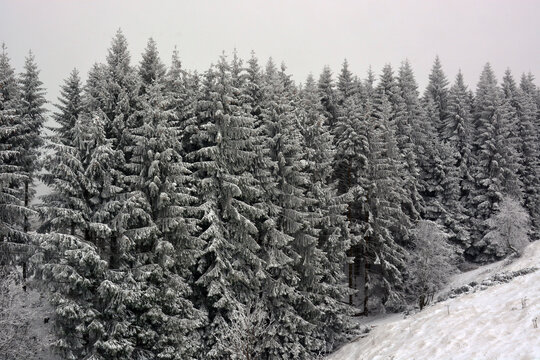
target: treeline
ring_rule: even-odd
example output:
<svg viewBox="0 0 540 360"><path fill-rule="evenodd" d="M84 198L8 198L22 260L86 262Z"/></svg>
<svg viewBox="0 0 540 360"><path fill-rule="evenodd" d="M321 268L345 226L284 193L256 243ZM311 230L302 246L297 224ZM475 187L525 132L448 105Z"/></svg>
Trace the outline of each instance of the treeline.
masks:
<svg viewBox="0 0 540 360"><path fill-rule="evenodd" d="M283 64L278 68L271 59L262 69L254 53L246 63L234 53L230 60L224 54L202 75L184 69L175 50L169 68L161 61L154 41L150 39L138 67L131 64L126 38L118 31L103 63L93 65L84 83L76 69L72 71L62 87L51 136L42 136L45 96L33 56L27 58L23 74L16 76L4 46L0 60L0 231L3 264L21 265L34 281L51 291L61 338L54 346L68 359L312 359L331 351L351 334L355 270L363 268L363 314L377 303L389 310L400 310L420 286L415 261L430 242L414 240L420 235L439 231L464 259L481 261L503 256L507 250L485 236L503 198L515 198L528 211L535 231L539 224L540 205L538 175L540 123L540 96L531 75L523 75L518 86L508 70L500 87L489 64L484 68L475 93L468 89L460 73L450 87L439 60L435 61L425 93L421 97L409 62L403 62L396 75L388 64L377 81L371 71L364 80L350 73L346 62L335 80L330 69L325 67L317 82L311 75L302 85L295 85ZM39 177L52 189L37 207L31 207L33 179ZM37 234L29 225L39 215ZM437 228L416 225L427 219Z"/></svg>

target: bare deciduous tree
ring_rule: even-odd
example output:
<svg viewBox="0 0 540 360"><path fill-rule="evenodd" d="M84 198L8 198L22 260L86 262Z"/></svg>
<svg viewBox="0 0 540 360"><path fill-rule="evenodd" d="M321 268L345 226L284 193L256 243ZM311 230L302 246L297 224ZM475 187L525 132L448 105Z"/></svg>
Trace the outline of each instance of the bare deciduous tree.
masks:
<svg viewBox="0 0 540 360"><path fill-rule="evenodd" d="M447 236L439 227L437 224L431 221L421 220L412 231L412 236L414 247L409 258L409 271L411 278L411 289L417 298L420 309L421 309L432 301L435 292L441 288L446 282L449 276L453 271L453 267L451 264L452 252L450 246L446 243Z"/></svg>
<svg viewBox="0 0 540 360"><path fill-rule="evenodd" d="M491 229L484 237L487 243L501 247L506 254L509 250L520 257L523 249L529 242L529 233L531 229L530 222L530 218L528 213L518 201L513 198L505 196L500 204L498 213L494 214L487 222Z"/></svg>

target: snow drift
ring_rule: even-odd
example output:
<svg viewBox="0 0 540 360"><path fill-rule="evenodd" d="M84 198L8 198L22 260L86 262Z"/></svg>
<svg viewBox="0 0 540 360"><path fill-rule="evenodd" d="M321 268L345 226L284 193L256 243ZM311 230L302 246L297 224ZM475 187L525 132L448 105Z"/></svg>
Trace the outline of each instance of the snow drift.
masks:
<svg viewBox="0 0 540 360"><path fill-rule="evenodd" d="M526 248L522 257L509 264L505 260L455 277L449 286L455 288L472 282L485 285L471 288L469 293L437 303L409 317L391 316L382 321L371 323L372 329L369 334L343 347L329 358L329 360L402 360L441 359L464 360L476 359L503 360L540 360L540 270L516 277L506 283L494 283L489 287L495 274L508 273L540 266L540 242L534 242Z"/></svg>

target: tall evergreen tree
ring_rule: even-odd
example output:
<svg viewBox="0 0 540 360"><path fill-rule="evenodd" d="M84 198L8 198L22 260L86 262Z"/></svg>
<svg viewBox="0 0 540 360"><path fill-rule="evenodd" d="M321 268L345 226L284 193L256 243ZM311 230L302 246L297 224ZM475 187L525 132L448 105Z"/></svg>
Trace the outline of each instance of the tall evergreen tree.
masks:
<svg viewBox="0 0 540 360"><path fill-rule="evenodd" d="M198 130L190 140L198 146L191 154L194 158L194 174L198 182L198 196L201 202L199 206L202 214L200 224L201 230L199 238L205 243L203 251L197 265L196 291L200 297L199 304L208 314L209 323L204 334L204 352L211 358L219 358L230 355L231 347L227 345L230 340L227 331L227 323L234 320L234 312L246 305L258 299L261 280L265 277L262 271L262 262L258 255L259 247L257 240L258 228L254 225L262 212L254 206L258 191L256 180L248 170L256 155L252 141L254 121L252 117L244 110L239 102L238 91L234 85L240 82L223 55L217 65L206 73L203 85L204 90L197 110Z"/></svg>
<svg viewBox="0 0 540 360"><path fill-rule="evenodd" d="M403 176L405 163L399 150L395 136L396 124L391 121L391 106L385 93L381 93L375 109L370 112L369 145L369 187L367 197L371 215L370 220L370 228L365 242L366 264L380 264L380 275L373 275L369 277L378 277L384 291L381 301L382 305L390 309L399 307L402 302L403 284L402 274L404 270L404 250L399 244L411 226L409 216L403 212L402 205L404 200L408 195ZM366 281L367 286L365 302L366 314L368 309L367 296L377 282L377 278L371 278Z"/></svg>
<svg viewBox="0 0 540 360"><path fill-rule="evenodd" d="M21 157L19 158L20 164L27 177L23 185L23 202L25 207L29 206L34 194L33 185L33 177L38 168L39 147L44 143L41 136L41 130L45 120L44 115L45 111L44 104L46 103L45 96L45 92L42 86L43 84L39 78L39 71L33 54L31 51L25 60L24 71L20 77L20 113L19 124L21 131L14 141L19 144ZM26 216L23 225L23 230L27 233L30 229L30 221Z"/></svg>
<svg viewBox="0 0 540 360"><path fill-rule="evenodd" d="M337 118L338 114L336 92L335 86L331 70L329 66L325 66L319 78L318 84L319 96L323 107L324 115L331 130L334 128Z"/></svg>
<svg viewBox="0 0 540 360"><path fill-rule="evenodd" d="M477 241L468 251L469 256L477 256L481 252L489 251L486 243L480 240L487 230L485 220L491 216L497 209L497 205L501 200L504 193L514 197L520 198L520 185L516 173L514 151L510 138L511 132L511 114L508 104L503 101L503 95L501 90L498 86L491 66L487 63L480 77L475 98L475 130L473 151L475 158L475 165L473 172L477 186L473 200L476 210L474 229Z"/></svg>
<svg viewBox="0 0 540 360"><path fill-rule="evenodd" d="M20 123L18 110L19 106L19 90L15 72L10 63L5 44L2 44L2 51L0 55L0 250L2 254L0 261L1 265L16 264L27 256L22 256L28 252L27 246L21 244L28 243L28 234L23 231L22 224L32 213L22 201L24 197L22 184L28 181L28 176L18 161L22 155L21 149L17 144L17 139L23 129Z"/></svg>
<svg viewBox="0 0 540 360"><path fill-rule="evenodd" d="M526 76L522 78L523 87L517 85L514 80L509 70L507 70L503 79L503 89L505 100L510 107L513 120L512 128L512 132L510 140L516 152L517 168L519 179L521 181L523 194L523 202L530 215L533 228L537 228L540 220L540 215L539 170L539 158L538 131L536 128L536 115L538 111L534 99L527 90L528 85Z"/></svg>
<svg viewBox="0 0 540 360"><path fill-rule="evenodd" d="M350 325L348 321L350 313L349 309L341 303L349 292L345 285L343 274L343 265L346 261L346 252L350 246L348 235L348 223L345 215L347 206L344 198L337 195L336 184L333 180L333 162L335 153L333 139L321 113L321 107L315 82L310 75L301 94L301 115L300 126L303 138L304 157L307 163L306 170L310 177L306 187L306 197L311 200L307 203L307 211L311 221L307 224L315 230L318 240L315 244L306 242L303 247L303 277L300 282L302 291L310 292L310 299L318 313L312 320L317 326L316 330L320 349L326 352L330 352L335 344L341 342Z"/></svg>
<svg viewBox="0 0 540 360"><path fill-rule="evenodd" d="M459 200L458 208L456 213L459 217L459 221L464 227L465 231L470 232L471 226L471 220L474 216L474 208L472 198L476 187L474 179L471 172L474 159L472 155L473 127L473 118L468 91L463 79L463 74L459 71L454 82L449 91L447 113L442 133L442 140L449 147L453 157L460 185ZM471 245L471 241L470 236L465 235L459 237L461 245L467 247Z"/></svg>
<svg viewBox="0 0 540 360"><path fill-rule="evenodd" d="M425 99L429 98L432 100L436 110L436 115L433 119L433 126L438 136L442 135L442 133L447 115L448 97L448 90L447 88L449 83L443 70L439 57L436 56L429 78L429 82L426 88L424 95Z"/></svg>
<svg viewBox="0 0 540 360"><path fill-rule="evenodd" d="M84 181L80 174L84 172L81 161L81 154L77 150L75 142L77 140L73 133L76 129L76 124L83 111L82 94L82 86L77 70L73 70L61 88L61 96L57 106L58 110L53 117L58 126L51 129L54 135L49 137L49 143L48 147L51 151L46 154L43 164L46 172L40 177L53 191L43 197L44 205L41 209L46 212L47 221L42 228L52 228L57 231L74 235L76 230L82 228L83 218L79 211L84 211L81 207L87 206L84 202Z"/></svg>
<svg viewBox="0 0 540 360"><path fill-rule="evenodd" d="M396 102L393 105L395 112L395 134L398 148L400 151L405 162L405 171L404 175L408 196L406 201L403 205L408 215L411 219L418 219L421 213L425 212L423 200L419 192L426 189L419 189L419 181L420 175L418 165L418 157L424 150L421 143L416 142L414 138L422 125L419 123L422 117L422 111L419 102L417 86L412 69L408 61L405 61L400 68L397 83L398 94L394 98ZM392 100L391 95L388 100Z"/></svg>
<svg viewBox="0 0 540 360"><path fill-rule="evenodd" d="M162 359L194 359L199 346L195 333L203 319L202 314L196 310L189 298L191 291L185 277L190 275L186 268L190 263L189 259L200 252L200 245L194 235L196 227L192 205L195 200L186 178L190 173L179 154L180 145L175 128L170 125L171 112L168 108L164 77L165 73L153 41L149 41L149 45L145 51L139 72L144 92L140 99L140 110L136 113L142 120L141 126L129 129L129 141L133 146L130 161L127 165L130 175L128 179L131 191L121 214L131 242L128 262L133 270L134 278L138 285L135 289L134 298L127 304L136 315L136 326L142 330L138 335L139 345Z"/></svg>

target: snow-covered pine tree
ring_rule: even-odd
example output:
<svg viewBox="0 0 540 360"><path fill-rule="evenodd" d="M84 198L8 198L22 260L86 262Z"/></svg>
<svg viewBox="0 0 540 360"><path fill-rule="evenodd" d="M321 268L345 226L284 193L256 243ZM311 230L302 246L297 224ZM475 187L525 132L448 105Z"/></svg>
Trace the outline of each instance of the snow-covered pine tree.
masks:
<svg viewBox="0 0 540 360"><path fill-rule="evenodd" d="M304 158L307 163L306 169L310 180L306 185L308 202L306 209L311 220L309 224L317 232L318 242L313 244L308 242L303 246L304 260L302 264L304 270L300 289L309 293L310 300L317 309L317 315L311 320L317 324L315 337L324 345L320 345L322 352L330 352L335 346L343 341L350 326L349 320L352 309L342 304L348 293L343 272L343 265L346 261L346 252L351 247L348 235L347 206L344 197L337 194L337 185L333 179L333 163L335 153L332 136L323 116L316 84L312 76L309 76L301 93L300 112L300 127L303 138ZM311 268L307 267L311 263Z"/></svg>
<svg viewBox="0 0 540 360"><path fill-rule="evenodd" d="M130 64L130 56L127 41L122 32L118 30L109 48L105 66L99 66L94 68L96 80L91 83L97 85L97 89L89 89L98 96L95 99L98 113L103 117L106 139L109 140L116 157L115 170L128 174L125 164L129 162L133 146L130 140L128 129L139 127L142 120L135 113L138 108L138 93L140 84L135 71ZM112 230L108 243L110 256L109 267L114 268L120 267L124 251L129 247L127 239L122 232L126 229L115 228L116 224L110 223ZM123 177L119 176L111 178L116 181L109 186L119 189L128 190ZM111 219L115 218L125 198L123 199L118 198L117 206L106 210Z"/></svg>
<svg viewBox="0 0 540 360"><path fill-rule="evenodd" d="M418 157L423 153L422 144L418 144L414 138L418 133L424 124L419 123L422 116L422 109L419 102L417 86L412 69L408 61L404 61L399 70L399 74L397 78L397 87L398 93L395 99L398 102L392 103L392 94L389 94L388 98L394 108L395 114L395 134L398 148L400 151L405 162L404 174L405 186L409 194L406 199L403 205L408 216L413 220L418 219L425 211L423 197L418 193L426 190L421 188L424 184L419 183L420 174L419 171ZM405 237L397 241L406 240L407 235L403 234Z"/></svg>
<svg viewBox="0 0 540 360"><path fill-rule="evenodd" d="M465 234L471 229L471 218L473 215L473 208L472 197L476 185L471 174L471 169L473 164L472 151L473 120L468 91L463 79L463 76L460 70L457 75L454 83L449 90L448 99L447 114L442 132L442 140L445 145L449 147L449 151L453 158L460 184L459 203L455 213L457 217L458 223L463 224L463 229L454 233L463 234L457 238L463 247L467 247L471 245L471 238Z"/></svg>
<svg viewBox="0 0 540 360"><path fill-rule="evenodd" d="M466 253L474 258L486 249L486 245L482 238L487 229L485 221L497 210L497 204L501 201L503 194L520 198L520 185L516 165L515 153L511 139L511 129L512 123L511 110L508 103L504 101L503 94L497 83L495 76L491 67L488 62L481 74L477 89L475 100L475 128L473 152L475 159L475 165L472 172L478 187L474 195L473 200L476 210L475 222L474 226L476 243Z"/></svg>
<svg viewBox="0 0 540 360"><path fill-rule="evenodd" d="M338 76L337 89L337 107L339 113L339 109L347 99L355 94L358 90L355 81L354 77L349 68L346 58L343 63L342 68Z"/></svg>
<svg viewBox="0 0 540 360"><path fill-rule="evenodd" d="M97 116L92 117L84 111L78 118L73 129L69 134L70 146L62 145L55 156L49 158L51 165L56 163L59 169L49 174L53 191L51 195L52 205L48 202L49 198L45 197L46 214L49 218L51 232L40 236L40 251L34 260L38 265L38 274L53 293L52 301L56 308L56 321L58 325L60 340L53 345L59 353L69 359L87 358L98 359L131 359L135 343L130 328L131 324L125 303L130 294L122 284L130 281L123 274L109 270L109 243L112 217L109 212L118 206L117 193L121 190L113 185L113 178L121 175L114 166L122 156L111 148L111 141L105 138L104 122ZM61 204L65 208L55 209L53 204L64 195L74 201ZM77 222L60 221L66 214L71 215Z"/></svg>
<svg viewBox="0 0 540 360"><path fill-rule="evenodd" d="M279 73L271 59L266 66L264 77L264 96L263 117L269 161L271 165L271 180L275 185L271 188L265 188L264 209L269 216L264 222L260 240L266 275L262 291L263 299L271 321L262 344L262 359L310 358L326 345L312 333L317 325L309 322L310 317L316 314L316 309L310 301L308 295L300 291L300 280L314 264L314 260L319 257L321 251L315 251L304 269L302 265L304 251L317 241L316 236L309 224L309 219L305 210L307 205L304 187L309 179L304 171L306 163L302 161L301 136L297 123L298 119L294 110L298 101L297 90L289 76L284 72L284 66Z"/></svg>
<svg viewBox="0 0 540 360"><path fill-rule="evenodd" d="M140 120L140 126L132 128L133 122L128 123L128 142L132 144L130 161L126 165L129 175L126 179L129 185L130 191L118 217L120 225L129 241L126 264L136 283L132 291L132 297L125 302L129 310L135 315L134 326L137 341L134 356L146 354L162 359L195 359L200 345L196 330L203 324L203 314L195 309L190 299L191 289L185 278L191 275L187 268L192 264L191 258L196 257L200 249L194 234L196 227L192 206L194 200L186 180L190 173L179 154L180 144L176 130L171 124L172 111L169 107L165 85L165 72L154 43L151 39L143 55L139 71L142 93L139 99L139 109L135 114Z"/></svg>
<svg viewBox="0 0 540 360"><path fill-rule="evenodd" d="M189 141L191 134L190 130L193 131L195 119L195 111L197 96L197 89L190 88L190 84L192 75L187 73L183 68L180 60L178 50L175 48L172 55L171 64L165 76L168 107L171 111L171 116L170 125L176 129L178 139L179 139L181 148L177 150L184 159L186 154L190 151L189 146Z"/></svg>
<svg viewBox="0 0 540 360"><path fill-rule="evenodd" d="M14 265L26 258L28 248L24 244L28 243L28 235L23 230L22 226L24 219L29 217L32 213L23 202L24 197L22 184L28 180L26 173L17 160L22 156L16 140L22 129L20 123L18 110L19 90L15 72L10 63L5 44L2 45L0 56L0 254L0 265Z"/></svg>
<svg viewBox="0 0 540 360"><path fill-rule="evenodd" d="M515 82L510 71L506 70L502 86L506 102L510 105L513 120L512 128L513 132L510 140L516 152L517 168L519 179L521 181L523 194L523 204L529 213L533 229L539 228L540 220L540 184L539 179L540 175L539 158L540 154L538 142L538 131L536 128L536 121L537 107L533 97L527 92L526 77L522 77L523 87L519 87Z"/></svg>
<svg viewBox="0 0 540 360"><path fill-rule="evenodd" d="M369 185L367 177L369 144L367 128L368 124L359 94L357 93L345 99L340 108L340 116L333 131L336 150L333 176L337 184L338 193L347 203L346 215L349 226L350 249L346 252L349 258L348 271L348 277L349 287L356 290L361 280L357 279L357 274L361 273L363 255L362 244L364 233L369 232L369 228L366 228L370 214L366 196L366 190ZM348 301L352 305L355 301L355 295L351 294Z"/></svg>
<svg viewBox="0 0 540 360"><path fill-rule="evenodd" d="M88 214L84 193L86 191L83 177L84 169L82 162L80 150L75 147L76 138L73 133L76 129L76 122L83 111L82 94L82 84L77 70L73 70L61 88L61 96L57 105L58 111L52 115L58 126L51 128L53 135L49 137L47 147L49 151L45 155L43 162L44 173L41 177L42 181L52 189L50 193L42 197L43 205L39 208L46 220L40 230L52 229L61 233L75 235L76 231L84 228L85 219L83 213Z"/></svg>
<svg viewBox="0 0 540 360"><path fill-rule="evenodd" d="M319 94L323 108L324 113L327 123L332 131L335 126L335 124L338 116L337 101L338 103L335 86L331 70L329 66L324 66L323 70L319 78L318 84L318 88Z"/></svg>
<svg viewBox="0 0 540 360"><path fill-rule="evenodd" d="M198 131L192 136L191 143L197 147L189 154L193 159L193 168L198 187L197 193L201 215L199 238L205 243L203 251L197 265L197 279L195 285L197 304L208 313L208 325L204 332L204 354L210 358L217 359L233 355L227 330L229 322L234 321L234 313L250 302L257 301L264 273L262 269L262 261L259 257L258 230L255 224L262 213L255 205L259 191L257 181L249 170L256 156L252 137L254 133L254 120L239 102L239 91L233 84L240 85L242 81L223 55L215 66L206 73L203 84L203 90L197 111Z"/></svg>
<svg viewBox="0 0 540 360"><path fill-rule="evenodd" d="M443 71L439 56L436 56L429 78L429 82L424 93L424 99L430 98L432 100L436 110L436 116L433 117L433 123L432 125L435 130L437 135L440 137L442 133L447 115L448 97L448 90L447 88L449 83Z"/></svg>
<svg viewBox="0 0 540 360"><path fill-rule="evenodd" d="M124 129L129 126L128 122L132 121L137 122L138 118L132 115L137 107L139 84L135 71L130 64L130 57L127 41L121 30L118 30L111 43L106 60L106 65L102 68L103 76L99 84L99 91L98 95L99 107L106 117L105 120L105 127L107 139L113 139L112 145L116 148L124 150L124 148L128 143ZM129 153L126 153L126 160L129 160Z"/></svg>
<svg viewBox="0 0 540 360"><path fill-rule="evenodd" d="M23 182L23 202L25 207L28 207L34 195L33 184L33 178L35 173L39 168L38 164L39 148L43 143L41 135L41 130L45 120L44 115L45 111L44 104L46 103L45 96L45 92L42 86L43 84L39 78L39 71L33 54L31 50L25 60L24 70L19 79L20 93L19 124L20 130L14 140L18 145L20 153L19 164L27 175L27 179ZM30 230L30 223L29 218L24 217L23 229L26 233Z"/></svg>
<svg viewBox="0 0 540 360"><path fill-rule="evenodd" d="M395 132L396 125L391 119L392 112L390 103L385 92L380 92L374 109L366 113L369 118L369 127L368 131L369 145L368 159L369 167L369 186L367 196L371 217L369 218L371 231L367 235L364 243L367 268L381 267L377 275L372 271L366 272L370 277L366 283L365 314L369 308L367 297L378 281L383 290L383 295L380 300L383 306L389 309L397 309L402 303L404 263L405 251L399 244L400 240L406 237L411 226L411 221L408 215L403 210L402 205L409 194L405 184L406 180L403 175L406 164L398 147ZM372 106L368 103L368 109Z"/></svg>

